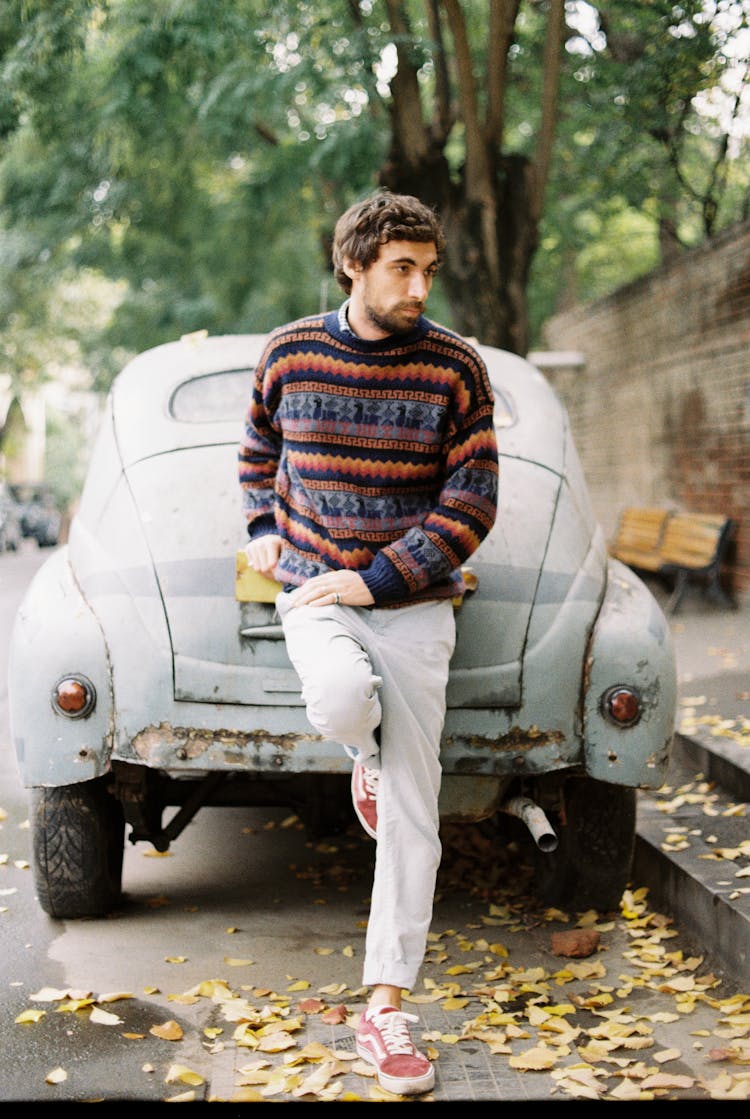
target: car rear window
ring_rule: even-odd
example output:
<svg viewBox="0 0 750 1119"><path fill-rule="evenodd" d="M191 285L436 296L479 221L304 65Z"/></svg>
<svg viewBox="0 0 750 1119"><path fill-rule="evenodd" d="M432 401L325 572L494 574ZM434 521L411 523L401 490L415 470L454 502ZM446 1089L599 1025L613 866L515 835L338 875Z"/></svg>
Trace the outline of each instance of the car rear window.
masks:
<svg viewBox="0 0 750 1119"><path fill-rule="evenodd" d="M217 372L193 377L181 383L174 391L170 400L169 411L172 418L181 422L195 423L237 420L243 417L248 407L252 388L254 368L243 368Z"/></svg>
<svg viewBox="0 0 750 1119"><path fill-rule="evenodd" d="M171 417L180 422L197 423L235 420L244 416L249 403L252 387L254 368L250 367L196 376L183 382L173 391L169 409ZM507 428L517 423L517 413L514 402L507 392L494 388L494 423L497 428Z"/></svg>
<svg viewBox="0 0 750 1119"><path fill-rule="evenodd" d="M517 421L517 412L512 398L505 392L493 387L494 401L493 419L495 428L507 428L514 425Z"/></svg>

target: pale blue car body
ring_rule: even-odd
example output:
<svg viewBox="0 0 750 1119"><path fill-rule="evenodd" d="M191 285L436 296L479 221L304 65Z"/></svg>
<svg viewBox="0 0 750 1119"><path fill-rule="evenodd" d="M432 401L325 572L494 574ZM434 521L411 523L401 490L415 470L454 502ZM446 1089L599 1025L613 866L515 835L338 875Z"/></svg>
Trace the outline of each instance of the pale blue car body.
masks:
<svg viewBox="0 0 750 1119"><path fill-rule="evenodd" d="M116 379L106 402L84 489L66 541L40 567L18 611L11 642L9 693L12 736L22 779L27 788L72 786L107 774L115 763L155 770L174 781L199 781L218 773L250 790L272 780L282 802L285 777L346 773L351 764L339 744L320 739L307 721L296 674L287 657L272 603L240 603L235 596L235 555L246 539L237 474L237 451L254 367L265 340L261 335L188 338L147 351L130 362ZM658 788L664 780L675 723L676 681L674 650L665 614L640 578L608 554L607 540L592 510L565 407L545 376L522 357L480 346L495 392L500 471L497 525L468 563L478 584L457 609L457 644L452 664L442 750L441 817L476 821L494 814L512 792L575 773L615 786ZM57 681L75 672L88 678L97 701L85 719L62 718L49 701ZM642 699L642 717L632 726L614 727L603 712L602 697L617 684L633 687Z"/></svg>

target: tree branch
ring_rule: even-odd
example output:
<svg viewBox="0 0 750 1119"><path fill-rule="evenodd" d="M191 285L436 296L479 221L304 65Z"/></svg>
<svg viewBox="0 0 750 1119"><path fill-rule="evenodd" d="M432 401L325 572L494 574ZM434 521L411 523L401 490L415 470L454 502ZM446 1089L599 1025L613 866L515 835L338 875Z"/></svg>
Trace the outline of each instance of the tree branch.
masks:
<svg viewBox="0 0 750 1119"><path fill-rule="evenodd" d="M370 47L366 31L366 26L362 16L359 0L347 0L350 16L363 52L363 60L366 66L369 80L366 84L366 90L370 105L371 111L375 116L375 109L382 110L383 106L383 99L378 88L378 83L376 67L377 58Z"/></svg>
<svg viewBox="0 0 750 1119"><path fill-rule="evenodd" d="M395 41L397 53L397 70L390 84L392 99L392 117L394 137L405 161L412 167L418 167L429 151L429 140L423 119L417 72L411 57L410 47L412 40L405 4L400 0L385 0L390 27Z"/></svg>
<svg viewBox="0 0 750 1119"><path fill-rule="evenodd" d="M276 133L267 125L257 118L253 119L253 127L262 140L273 146L278 146L280 141Z"/></svg>
<svg viewBox="0 0 750 1119"><path fill-rule="evenodd" d="M464 122L466 155L464 180L467 203L478 208L482 234L481 240L487 273L493 286L500 283L500 265L497 229L497 210L495 192L485 140L484 131L480 126L475 81L464 15L458 0L443 0L453 40L457 69L461 114Z"/></svg>
<svg viewBox="0 0 750 1119"><path fill-rule="evenodd" d="M548 179L557 121L562 46L565 27L565 0L550 0L543 60L543 83L540 127L537 139L534 167L534 189L529 208L532 220L538 222L543 211L544 196Z"/></svg>
<svg viewBox="0 0 750 1119"><path fill-rule="evenodd" d="M452 35L457 74L460 109L465 129L466 163L466 187L468 197L477 199L486 193L488 182L488 171L483 131L480 127L474 74L464 15L458 0L442 0Z"/></svg>
<svg viewBox="0 0 750 1119"><path fill-rule="evenodd" d="M439 0L426 0L427 19L431 38L434 44L432 52L435 69L435 105L432 128L433 136L436 142L442 147L447 139L455 119L455 113L452 105L447 64L439 12Z"/></svg>
<svg viewBox="0 0 750 1119"><path fill-rule="evenodd" d="M488 96L485 129L486 144L500 149L503 140L505 92L507 81L507 67L508 51L514 35L514 30L520 4L520 0L490 0L489 45L487 57L487 84Z"/></svg>
<svg viewBox="0 0 750 1119"><path fill-rule="evenodd" d="M728 172L728 156L731 126L737 123L743 108L743 91L750 81L750 61L745 63L744 73L741 81L737 83L737 89L732 101L731 124L724 132L718 145L716 156L712 162L708 186L704 193L702 208L705 234L709 237L713 235L715 223L726 187Z"/></svg>

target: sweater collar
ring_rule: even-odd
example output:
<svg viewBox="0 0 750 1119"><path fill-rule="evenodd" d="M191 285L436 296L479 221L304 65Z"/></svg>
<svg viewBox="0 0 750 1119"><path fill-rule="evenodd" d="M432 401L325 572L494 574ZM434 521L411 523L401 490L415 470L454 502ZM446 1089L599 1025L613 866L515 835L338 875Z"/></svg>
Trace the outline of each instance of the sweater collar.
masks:
<svg viewBox="0 0 750 1119"><path fill-rule="evenodd" d="M384 338L371 340L362 338L353 331L348 320L348 314L349 298L341 304L337 311L329 312L325 317L325 324L330 333L340 341L345 341L350 345L369 351L386 351L421 340L425 335L432 324L423 315L418 318L413 328L407 332L389 335Z"/></svg>

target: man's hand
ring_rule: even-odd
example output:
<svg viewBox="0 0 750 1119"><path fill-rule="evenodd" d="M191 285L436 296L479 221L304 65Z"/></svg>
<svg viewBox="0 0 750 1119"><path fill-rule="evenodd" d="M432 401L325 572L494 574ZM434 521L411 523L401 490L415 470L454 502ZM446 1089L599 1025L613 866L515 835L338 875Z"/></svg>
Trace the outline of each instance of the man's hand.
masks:
<svg viewBox="0 0 750 1119"><path fill-rule="evenodd" d="M313 577L290 593L291 606L309 605L322 606L339 604L369 606L375 603L372 595L363 580L355 571L339 570ZM274 570L282 550L282 537L275 534L266 534L244 545L250 566L262 574L274 579Z"/></svg>
<svg viewBox="0 0 750 1119"><path fill-rule="evenodd" d="M330 572L311 578L291 593L290 598L291 605L295 607L303 605L314 606L327 606L333 604L356 606L368 606L374 603L373 597L366 584L358 573L346 570Z"/></svg>
<svg viewBox="0 0 750 1119"><path fill-rule="evenodd" d="M282 537L274 533L261 536L245 545L245 551L250 565L253 569L270 578L274 578L273 572L279 558L282 547Z"/></svg>

